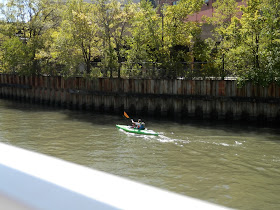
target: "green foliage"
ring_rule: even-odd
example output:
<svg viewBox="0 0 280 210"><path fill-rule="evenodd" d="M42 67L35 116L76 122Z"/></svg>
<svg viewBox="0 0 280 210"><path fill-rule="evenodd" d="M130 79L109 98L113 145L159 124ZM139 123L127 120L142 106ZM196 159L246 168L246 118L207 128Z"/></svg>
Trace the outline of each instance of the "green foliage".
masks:
<svg viewBox="0 0 280 210"><path fill-rule="evenodd" d="M167 5L155 7L150 1L143 0L136 4L131 2L124 4L115 0L108 1L98 0L91 3L87 3L81 0L68 0L66 4L58 1L40 0L7 0L5 5L0 5L3 18L0 22L0 45L1 71L25 74L45 74L71 76L83 73L85 77L111 76L130 76L139 77L144 76L166 78L187 77L199 76L206 77L213 76L222 78L227 75L239 77L240 83L250 81L263 85L267 85L273 82L279 82L280 62L280 19L279 15L280 7L279 0L246 0L246 5L238 7L235 0L217 0L213 5L215 12L212 18L208 18L208 22L215 26L213 39L202 40L200 37L201 27L199 23L187 21L188 16L200 10L204 0L181 0L178 4L173 6ZM193 60L201 62L189 65ZM185 70L189 70L190 74Z"/></svg>
<svg viewBox="0 0 280 210"><path fill-rule="evenodd" d="M255 1L249 0L246 7L242 7L243 14L240 20L242 28L240 32L243 41L240 45L246 50L248 62L247 66L248 70L246 75L242 75L242 78L259 84L267 87L270 83L279 82L279 75L280 71L279 60L279 49L280 43L276 40L279 40L280 36L279 29L279 3L276 1L265 0L261 0Z"/></svg>
<svg viewBox="0 0 280 210"><path fill-rule="evenodd" d="M2 53L2 67L5 73L6 72L10 72L23 74L28 72L26 72L29 66L27 62L26 61L26 57L30 56L29 54L28 56L28 51L27 46L22 43L18 38L14 37L9 39L8 39L3 42L1 47Z"/></svg>
<svg viewBox="0 0 280 210"><path fill-rule="evenodd" d="M160 49L162 45L161 19L156 12L156 8L155 10L152 5L149 1L141 1L138 9L135 13L134 17L132 18L130 23L131 25L130 31L131 35L128 39L127 42L130 47L127 51L127 61L128 65L133 66L138 63L149 62L157 62L159 58Z"/></svg>
<svg viewBox="0 0 280 210"><path fill-rule="evenodd" d="M66 6L63 10L63 14L62 19L60 26L57 31L53 32L54 43L52 44L51 48L53 59L64 67L62 70L63 75L73 75L80 74L83 68L88 75L91 71L91 65L92 57L99 55L98 45L98 39L96 35L97 29L94 20L92 16L93 9L92 4L86 3L81 0L72 0L67 2Z"/></svg>
<svg viewBox="0 0 280 210"><path fill-rule="evenodd" d="M94 14L96 17L95 21L98 28L99 33L98 37L102 43L102 55L101 53L102 60L102 64L103 72L104 76L107 76L107 69L110 73L110 77L113 77L113 72L117 72L117 76L120 77L120 71L122 67L122 63L126 60L127 52L126 50L128 46L129 26L130 21L133 17L135 12L135 5L129 2L122 7L122 4L116 0L113 0L108 2L104 0L98 0L95 5L96 10Z"/></svg>
<svg viewBox="0 0 280 210"><path fill-rule="evenodd" d="M4 17L1 23L1 32L3 42L2 45L2 49L3 67L6 72L13 71L11 72L17 71L24 72L24 74L31 74L40 73L41 69L40 60L38 56L39 52L45 49L44 43L49 37L45 35L50 29L55 28L58 21L56 10L48 0L44 0L40 1L36 0L20 1L22 0L7 0L5 6L3 3L1 8ZM9 57L13 55L13 59Z"/></svg>
<svg viewBox="0 0 280 210"><path fill-rule="evenodd" d="M160 74L156 75L152 70L150 76L154 77L156 76L163 77L174 78L178 75L183 75L185 70L185 62L189 62L191 60L190 49L193 41L200 31L197 23L193 23L186 21L188 15L192 14L199 9L204 1L194 1L187 0L183 1L180 1L178 5L172 6L167 5L163 7L154 8L152 4L148 1L141 1L138 9L134 17L131 21L131 36L129 39L129 44L130 48L127 52L127 61L131 67L141 64L140 66L144 72L147 67L153 65L153 63L157 63L157 68L161 69Z"/></svg>
<svg viewBox="0 0 280 210"><path fill-rule="evenodd" d="M18 0L8 0L6 6L2 8L5 13L5 20L1 26L5 30L1 32L5 39L18 38L24 41L22 45L16 45L29 55L23 60L14 55L14 64L10 61L5 61L5 70L18 69L20 59L23 67L28 66L30 74L36 73L55 74L60 73L66 76L80 74L80 70L83 65L88 75L92 71L101 73L93 74L107 76L109 71L111 77L117 75L119 78L124 68L134 69L133 75L141 74L148 66L157 63L157 67L162 69L160 76L174 77L183 70L182 62L187 62L191 60L190 48L199 32L199 28L197 24L185 21L188 15L198 11L204 0L182 0L176 7L168 6L156 8L148 1L142 1L138 4L128 3L124 5L116 0L109 1L98 0L90 4L80 0L68 0L66 5L59 2L45 0L41 1L35 0L22 1ZM8 51L1 52L3 59L8 57ZM94 68L91 62L100 61ZM20 36L16 35L18 31L20 31Z"/></svg>
<svg viewBox="0 0 280 210"><path fill-rule="evenodd" d="M279 66L279 40L280 36L279 29L279 2L274 0L246 0L244 4L238 8L232 0L219 0L214 5L216 12L210 20L210 22L216 26L215 30L216 40L220 43L217 48L217 63L221 61L229 73L230 71L232 76L238 76L241 84L247 81L250 81L261 85L266 86L274 82L278 82L280 69Z"/></svg>

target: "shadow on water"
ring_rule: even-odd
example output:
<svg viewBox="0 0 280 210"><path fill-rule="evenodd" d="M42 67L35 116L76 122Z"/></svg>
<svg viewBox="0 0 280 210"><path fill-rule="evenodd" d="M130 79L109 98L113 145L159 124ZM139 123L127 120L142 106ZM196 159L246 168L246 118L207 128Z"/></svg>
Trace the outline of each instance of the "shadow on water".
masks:
<svg viewBox="0 0 280 210"><path fill-rule="evenodd" d="M163 126L168 126L172 124L174 126L190 126L203 129L217 130L221 130L225 132L244 134L262 134L267 133L271 134L280 135L279 124L271 122L263 121L254 122L248 121L235 121L217 120L200 119L193 117L188 117L181 119L178 117L162 117L158 115L154 116L150 116L143 114L141 117L140 114L132 113L132 114L127 111L129 115L132 119L136 120L141 118L147 125L152 124L156 127L157 124L161 124ZM73 120L80 121L101 125L130 124L130 119L128 119L120 113L115 113L111 112L109 113L94 111L77 110L51 106L50 105L36 104L26 102L18 101L13 101L4 99L0 99L0 107L4 106L5 108L19 110L23 112L62 112L69 120ZM271 136L271 140L275 141L280 142L280 139L272 137Z"/></svg>
<svg viewBox="0 0 280 210"><path fill-rule="evenodd" d="M38 113L53 112L59 112L64 114L68 120L82 121L91 123L96 124L103 124L105 125L115 123L119 118L118 116L110 113L108 114L104 114L100 112L91 112L79 110L65 109L65 108L49 106L49 105L32 104L24 102L6 100L0 99L0 108L2 106L8 109L19 110L17 111L26 112Z"/></svg>

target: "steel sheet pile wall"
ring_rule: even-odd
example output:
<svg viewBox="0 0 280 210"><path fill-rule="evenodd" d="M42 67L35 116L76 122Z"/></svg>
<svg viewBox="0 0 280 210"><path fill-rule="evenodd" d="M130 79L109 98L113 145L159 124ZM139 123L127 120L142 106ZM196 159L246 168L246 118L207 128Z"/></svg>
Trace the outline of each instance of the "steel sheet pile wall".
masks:
<svg viewBox="0 0 280 210"><path fill-rule="evenodd" d="M184 118L189 117L226 119L250 119L255 120L259 119L278 120L280 113L280 87L273 84L268 87L264 87L248 84L241 88L237 88L236 81L210 80L167 80L100 78L92 80L81 78L72 78L66 79L59 77L35 76L26 76L10 75L0 74L0 97L5 98L18 99L35 103L39 103L72 108L84 109L92 111L120 112L126 110L133 114L146 115L172 116Z"/></svg>

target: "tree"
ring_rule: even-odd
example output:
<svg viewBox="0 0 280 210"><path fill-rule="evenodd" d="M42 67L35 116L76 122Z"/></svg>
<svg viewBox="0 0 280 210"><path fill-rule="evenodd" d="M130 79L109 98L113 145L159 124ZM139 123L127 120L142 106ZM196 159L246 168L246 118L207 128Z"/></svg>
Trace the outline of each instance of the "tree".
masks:
<svg viewBox="0 0 280 210"><path fill-rule="evenodd" d="M3 36L4 44L1 46L4 46L9 43L14 45L9 46L15 49L13 50L20 52L19 54L25 53L23 57L25 59L20 59L22 63L20 65L17 61L15 64L17 71L23 71L30 74L40 73L40 61L37 57L39 51L43 49L47 36L44 36L49 29L54 28L58 25L59 18L56 12L56 7L54 7L54 2L50 4L50 1L46 0L38 1L40 0L7 0L5 5L2 5L2 10L4 17L4 21L2 21L1 30ZM7 58L11 55L17 56L14 53L9 55L9 51L5 50L1 53L3 54L3 58ZM15 58L8 61L9 65L6 65L6 68L11 68L13 64L10 62L13 60L19 60ZM23 44L19 44L19 42L15 40L16 38L22 41ZM8 71L10 69L5 69Z"/></svg>
<svg viewBox="0 0 280 210"><path fill-rule="evenodd" d="M199 36L201 31L198 23L194 22L187 21L187 16L199 11L204 1L198 0L184 0L173 6L166 6L164 14L164 44L167 51L166 55L163 61L165 64L167 71L166 73L168 77L175 78L179 75L182 76L186 76L183 71L187 68L184 65L185 62L191 62L191 50L193 43L197 40Z"/></svg>
<svg viewBox="0 0 280 210"><path fill-rule="evenodd" d="M265 83L268 84L272 82L277 82L279 85L280 71L280 15L279 13L280 9L280 5L279 1L275 0L264 0L261 8L260 13L263 18L264 23L262 27L262 31L263 31L262 35L264 39L263 44L262 50L260 55L264 58L262 62L263 68L267 79Z"/></svg>
<svg viewBox="0 0 280 210"><path fill-rule="evenodd" d="M218 0L212 4L214 9L213 17L209 18L206 18L207 22L214 26L213 34L215 43L217 43L212 50L212 55L215 59L215 63L216 63L215 67L221 76L226 75L225 68L226 65L227 70L231 70L230 74L235 74L235 68L233 68L237 66L230 65L233 63L234 65L237 64L229 60L233 57L230 54L229 50L233 49L232 45L236 44L237 40L233 38L234 42L233 43L231 39L229 42L229 37L231 37L229 30L227 30L229 26L232 22L233 37L237 34L235 28L238 26L236 17L241 14L236 0Z"/></svg>
<svg viewBox="0 0 280 210"><path fill-rule="evenodd" d="M234 75L241 77L243 81L248 80L263 85L267 85L279 79L279 48L279 5L278 1L270 0L247 0L245 5L240 6L242 15L238 16L236 12L231 14L225 18L226 22L223 24L218 25L216 29L217 35L221 37L219 48L220 54L230 58L230 62L227 63L227 67L231 69ZM215 22L215 17L211 22Z"/></svg>
<svg viewBox="0 0 280 210"><path fill-rule="evenodd" d="M67 74L71 74L71 70L73 70L72 73L76 71L79 65L85 64L85 69L87 74L90 74L91 70L91 63L94 57L99 55L98 44L97 31L97 27L95 23L95 16L92 15L93 11L93 5L85 2L81 0L71 0L67 2L59 32L57 34L53 34L55 37L55 46L53 46L54 52L56 51L55 56L59 62L65 66L69 72L64 72Z"/></svg>
<svg viewBox="0 0 280 210"><path fill-rule="evenodd" d="M109 69L110 77L114 76L113 75L113 71L116 70L119 78L120 76L120 71L122 66L122 62L126 60L126 55L127 39L129 35L128 29L130 20L133 16L134 12L134 8L132 3L128 3L124 5L117 1L118 0L113 0L108 2L104 0L98 0L95 5L96 11L95 9L96 22L99 31L98 35L103 44L102 47L102 62L104 70L104 75L107 76L107 69Z"/></svg>
<svg viewBox="0 0 280 210"><path fill-rule="evenodd" d="M243 15L240 21L242 25L242 34L248 51L251 52L250 61L250 67L247 73L247 79L251 80L262 85L267 85L276 80L279 80L280 66L279 60L280 50L279 46L280 42L279 19L279 13L280 5L278 1L264 0L255 0L257 1L247 0L247 7L242 7Z"/></svg>
<svg viewBox="0 0 280 210"><path fill-rule="evenodd" d="M130 36L128 41L129 47L127 55L127 67L131 69L140 69L146 65L150 66L149 64L158 62L161 60L162 42L162 22L159 15L158 16L157 11L149 1L141 1L138 6L135 14L130 24L131 26L130 32L131 36Z"/></svg>
<svg viewBox="0 0 280 210"><path fill-rule="evenodd" d="M190 54L189 49L194 37L198 36L199 28L197 23L192 23L187 21L187 16L197 12L204 1L199 0L195 1L187 0L179 1L179 4L174 6L167 6L156 8L148 1L141 1L135 17L132 21L131 38L131 48L129 51L129 62L134 63L141 64L140 67L147 61L151 63L157 64L157 66L161 71L160 75L174 78L180 73L180 69L182 69L182 63L185 62L190 61ZM152 75L155 76L154 72Z"/></svg>
<svg viewBox="0 0 280 210"><path fill-rule="evenodd" d="M17 73L15 72L22 73L26 73L24 70L23 66L28 55L28 49L26 45L19 39L16 37L11 37L11 38L4 41L1 46L2 56L2 67L6 72L13 73Z"/></svg>

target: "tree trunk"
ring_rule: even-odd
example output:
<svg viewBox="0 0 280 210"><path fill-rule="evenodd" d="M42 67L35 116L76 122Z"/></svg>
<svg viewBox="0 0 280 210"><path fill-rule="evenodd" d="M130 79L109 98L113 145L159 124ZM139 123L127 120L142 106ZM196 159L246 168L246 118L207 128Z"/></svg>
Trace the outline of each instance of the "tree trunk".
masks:
<svg viewBox="0 0 280 210"><path fill-rule="evenodd" d="M257 68L261 67L259 65L259 54L258 56L259 50L259 37L256 33L256 50L255 54L256 52L255 56L256 68Z"/></svg>

